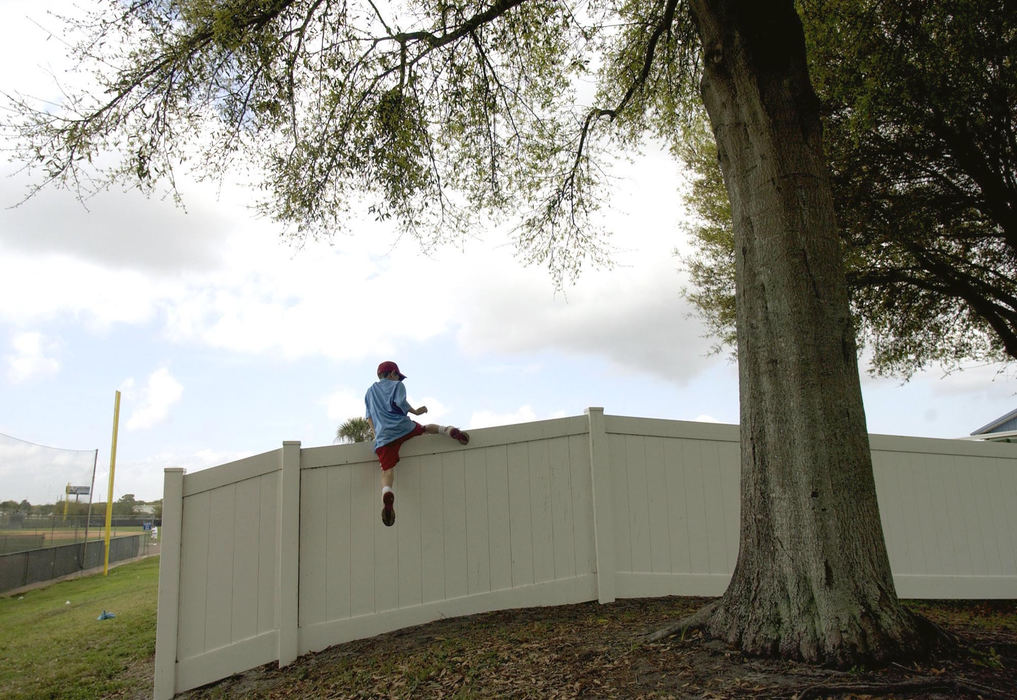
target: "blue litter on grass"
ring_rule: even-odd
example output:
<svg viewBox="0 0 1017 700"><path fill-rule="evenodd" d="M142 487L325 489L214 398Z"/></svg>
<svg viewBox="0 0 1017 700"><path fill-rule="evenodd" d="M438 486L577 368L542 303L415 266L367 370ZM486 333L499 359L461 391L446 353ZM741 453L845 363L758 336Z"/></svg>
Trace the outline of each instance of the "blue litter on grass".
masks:
<svg viewBox="0 0 1017 700"><path fill-rule="evenodd" d="M103 620L108 619L115 618L115 614L103 610L101 614L96 620Z"/></svg>

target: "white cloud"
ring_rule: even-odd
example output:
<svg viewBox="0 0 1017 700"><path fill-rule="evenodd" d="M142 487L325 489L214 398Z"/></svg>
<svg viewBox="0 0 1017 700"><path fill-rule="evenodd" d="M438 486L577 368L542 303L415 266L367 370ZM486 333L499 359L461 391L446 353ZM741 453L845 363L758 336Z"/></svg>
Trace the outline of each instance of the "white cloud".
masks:
<svg viewBox="0 0 1017 700"><path fill-rule="evenodd" d="M861 378L863 388L870 391L891 391L909 387L926 386L931 396L948 400L957 396L977 396L987 401L1012 399L1017 398L1017 368L1012 364L995 363L969 366L957 370L947 371L937 367L930 367L918 372L909 379L894 377L875 376L864 371L872 354L866 350L858 360L862 369Z"/></svg>
<svg viewBox="0 0 1017 700"><path fill-rule="evenodd" d="M330 420L337 423L344 421L352 417L363 416L365 412L365 405L363 395L345 388L339 388L322 399L320 403L325 406L327 415ZM440 423L443 417L448 415L448 408L438 399L429 396L420 398L409 397L411 403L416 409L426 405L428 412L419 416L409 416L422 424L433 423Z"/></svg>
<svg viewBox="0 0 1017 700"><path fill-rule="evenodd" d="M156 302L165 295L164 285L137 271L111 269L60 254L32 255L18 253L0 248L0 319L21 323L45 321L62 314L73 316L92 326L104 327L114 323L141 323L151 318L156 310Z"/></svg>
<svg viewBox="0 0 1017 700"><path fill-rule="evenodd" d="M1012 364L1005 365L996 363L969 367L949 374L936 370L924 372L922 377L930 380L935 395L948 397L980 395L987 399L996 398L996 399L1017 398L1017 368Z"/></svg>
<svg viewBox="0 0 1017 700"><path fill-rule="evenodd" d="M472 293L463 297L458 341L470 354L505 353L521 356L546 350L606 358L620 369L651 374L682 385L713 361L707 357L710 342L702 338L702 323L690 317L691 308L680 295L681 280L674 261L663 244L657 244L658 256L650 255L628 267L588 273L564 296L553 297L541 270L504 266L497 275L488 275L481 279L479 273L469 280Z"/></svg>
<svg viewBox="0 0 1017 700"><path fill-rule="evenodd" d="M538 420L538 416L530 405L524 405L512 412L499 412L488 410L482 410L474 412L469 421L468 428L480 428L524 423Z"/></svg>
<svg viewBox="0 0 1017 700"><path fill-rule="evenodd" d="M55 348L54 344L45 340L44 336L37 332L21 332L14 336L11 343L13 352L5 357L8 368L8 377L13 382L20 382L39 377L55 375L60 369L59 360L48 356Z"/></svg>
<svg viewBox="0 0 1017 700"><path fill-rule="evenodd" d="M530 404L525 404L514 411L504 412L485 409L476 411L471 415L468 425L462 426L475 429L487 427L511 425L541 420L563 418L573 414L561 410L557 410L545 415L539 415Z"/></svg>
<svg viewBox="0 0 1017 700"><path fill-rule="evenodd" d="M272 231L249 231L234 235L227 244L230 265L166 302L168 335L178 342L195 343L239 352L276 355L291 359L322 356L344 361L393 354L402 341L427 341L446 330L455 312L444 276L436 261L421 257L412 242L386 256L375 256L363 249L369 245L366 235L341 239L342 248L309 241L299 252L284 246Z"/></svg>
<svg viewBox="0 0 1017 700"><path fill-rule="evenodd" d="M449 410L447 406L439 400L432 397L425 397L418 400L411 401L411 403L416 409L426 405L428 411L420 416L411 416L416 422L424 424L433 423L442 424L445 417L449 415Z"/></svg>
<svg viewBox="0 0 1017 700"><path fill-rule="evenodd" d="M566 296L554 296L546 270L521 267L504 232L491 232L488 242L472 240L423 256L413 240L398 240L390 229L364 218L355 223L356 235L328 243L308 242L299 251L282 246L275 226L251 216L252 189L227 182L220 190L180 179L189 213L133 193L104 193L90 200L87 212L68 193L47 191L20 208L0 215L0 318L22 323L71 314L98 326L160 322L167 337L177 343L293 359L324 357L345 361L392 354L410 342L422 342L453 331L466 352L521 356L542 351L607 358L618 369L647 373L681 384L708 364L701 323L688 318L689 306L679 295L681 280L672 251L685 245L678 225L684 214L680 202L681 168L659 144L651 144L633 163L618 163L600 222L615 234L611 241L616 268L604 271L588 270ZM45 33L32 24L9 30L12 46L37 47ZM25 179L18 177L0 188L0 196L15 200ZM16 13L43 14L33 2L18 0ZM30 53L46 60L59 60L36 48Z"/></svg>
<svg viewBox="0 0 1017 700"><path fill-rule="evenodd" d="M66 192L45 191L19 208L0 212L0 319L22 324L67 315L91 325L163 323L162 332L175 343L293 359L324 357L345 361L392 354L410 342L423 342L453 331L467 352L513 354L547 350L609 358L617 367L643 371L681 381L698 369L706 344L699 339L700 324L684 319L688 309L678 294L679 279L672 250L680 245L680 169L662 149L653 147L633 165L620 165L603 223L616 232L612 243L618 268L608 271L587 271L566 297L555 298L545 269L521 267L504 232L488 232L491 241L471 240L424 255L412 239L399 240L390 229L365 217L354 225L357 234L328 243L308 242L298 251L281 244L276 226L251 215L252 189L227 182L220 190L179 179L189 211L133 193L102 193L88 202L88 212ZM13 41L36 47L43 32L34 27L0 31ZM19 176L0 186L0 198L16 202L26 179ZM17 5L32 15L37 5L19 1Z"/></svg>
<svg viewBox="0 0 1017 700"><path fill-rule="evenodd" d="M189 473L224 464L250 456L251 451L201 449L192 451L170 450L163 449L142 457L128 456L122 451L118 457L115 472L114 501L126 493L132 493L140 500L150 501L163 498L164 472L165 468L184 468ZM95 479L95 500L105 501L108 490L109 472L108 457L104 456L100 460Z"/></svg>
<svg viewBox="0 0 1017 700"><path fill-rule="evenodd" d="M122 389L123 398L131 399L136 405L125 425L128 430L136 430L150 428L165 420L171 406L181 399L183 387L170 373L166 367L157 370L149 376L144 388L135 396L133 377L126 381Z"/></svg>
<svg viewBox="0 0 1017 700"><path fill-rule="evenodd" d="M504 233L490 232L491 241L472 240L423 255L414 240L398 240L391 229L365 218L355 224L356 234L330 242L307 242L298 250L284 246L273 224L251 217L251 189L227 184L219 192L181 180L189 212L130 193L102 194L91 201L87 212L65 192L48 192L0 216L0 319L22 324L68 315L99 329L118 323L133 325L158 322L171 342L295 360L320 356L345 361L393 354L409 342L420 343L452 331L468 353L522 354L546 350L608 358L619 368L642 371L682 382L705 364L700 323L688 320L672 251L680 241L677 223L682 214L676 195L679 168L665 154L654 152L619 171L612 206L604 210L604 224L617 232L612 243L618 267L607 271L587 271L566 297L555 297L545 269L521 267ZM15 200L14 184L0 188L0 196Z"/></svg>
<svg viewBox="0 0 1017 700"><path fill-rule="evenodd" d="M139 192L102 192L82 203L69 191L50 188L42 191L21 205L1 211L0 242L12 251L34 255L61 254L113 269L132 268L151 274L173 274L182 269L212 270L221 263L219 246L229 229L224 216L206 196L190 196L187 212L170 201L150 198ZM15 183L24 181L21 176L0 179L0 201L10 204L20 199Z"/></svg>
<svg viewBox="0 0 1017 700"><path fill-rule="evenodd" d="M651 374L681 384L708 364L701 323L688 318L689 306L679 295L680 279L672 251L681 245L680 167L660 148L652 146L633 164L620 164L601 222L616 234L611 242L617 266L611 270L588 270L565 296L554 294L545 269L521 267L504 232L488 232L489 240L472 240L423 255L414 240L398 240L391 229L365 218L356 222L356 234L330 243L307 242L299 251L281 244L276 227L250 215L251 189L228 183L219 191L181 180L189 213L136 194L110 193L93 198L87 212L66 193L45 192L19 209L0 214L0 274L0 319L20 323L71 315L95 327L159 323L165 336L175 343L292 360L315 357L346 361L394 354L403 347L453 332L466 353L521 357L538 351L606 358L618 369ZM0 194L10 200L23 179L15 179Z"/></svg>
<svg viewBox="0 0 1017 700"><path fill-rule="evenodd" d="M344 388L339 388L320 401L325 407L328 418L334 422L342 422L353 417L363 416L365 412L365 404L363 396Z"/></svg>
<svg viewBox="0 0 1017 700"><path fill-rule="evenodd" d="M479 367L478 371L494 375L512 374L513 375L534 375L543 370L543 364L538 362L526 362L528 363L517 364L505 363L495 364Z"/></svg>

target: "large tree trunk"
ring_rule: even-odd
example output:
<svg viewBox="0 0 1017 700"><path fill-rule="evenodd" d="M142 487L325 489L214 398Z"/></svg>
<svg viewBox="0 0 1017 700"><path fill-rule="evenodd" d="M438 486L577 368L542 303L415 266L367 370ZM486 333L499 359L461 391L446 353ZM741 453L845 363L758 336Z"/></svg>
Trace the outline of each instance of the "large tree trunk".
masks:
<svg viewBox="0 0 1017 700"><path fill-rule="evenodd" d="M732 206L737 262L737 323L741 421L741 523L739 556L730 587L709 614L704 628L749 653L781 656L841 666L913 656L932 642L924 625L897 601L881 528L859 380L855 344L821 134L817 102L807 74L803 33L791 0L693 0L693 10L704 53L703 96L718 143L719 157Z"/></svg>

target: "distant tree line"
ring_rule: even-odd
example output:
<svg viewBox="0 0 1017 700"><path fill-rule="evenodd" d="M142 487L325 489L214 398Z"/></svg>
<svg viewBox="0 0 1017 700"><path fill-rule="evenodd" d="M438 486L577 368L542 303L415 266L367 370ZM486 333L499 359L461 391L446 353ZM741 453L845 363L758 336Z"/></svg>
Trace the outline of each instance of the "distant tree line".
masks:
<svg viewBox="0 0 1017 700"><path fill-rule="evenodd" d="M0 501L0 514L7 518L19 514L23 517L47 517L52 515L82 517L89 514L89 504L85 502L60 502L48 504L32 504L27 500L23 500L19 503L13 500ZM113 503L113 516L121 518L128 518L139 516L138 519L161 519L162 499L147 502L137 500L134 494L127 493ZM104 500L91 503L91 512L93 516L105 513L107 504Z"/></svg>

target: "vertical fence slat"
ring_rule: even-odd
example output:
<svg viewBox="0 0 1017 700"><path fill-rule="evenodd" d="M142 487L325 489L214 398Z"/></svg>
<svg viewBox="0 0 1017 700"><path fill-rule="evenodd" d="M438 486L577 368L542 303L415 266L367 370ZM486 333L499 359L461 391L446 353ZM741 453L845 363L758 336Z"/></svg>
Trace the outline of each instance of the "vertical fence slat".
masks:
<svg viewBox="0 0 1017 700"><path fill-rule="evenodd" d="M467 593L473 594L491 591L490 525L489 520L488 489L484 451L476 449L464 453L465 468L466 528L466 553L468 570Z"/></svg>
<svg viewBox="0 0 1017 700"><path fill-rule="evenodd" d="M529 481L530 490L532 546L533 550L533 576L534 582L554 580L554 549L551 498L551 479L547 440L528 443Z"/></svg>
<svg viewBox="0 0 1017 700"><path fill-rule="evenodd" d="M594 523L594 551L598 598L599 603L609 603L615 601L615 570L614 541L615 537L611 490L612 490L611 468L603 407L591 407L586 410L589 423L589 437Z"/></svg>
<svg viewBox="0 0 1017 700"><path fill-rule="evenodd" d="M608 477L609 481L601 486L609 492L612 512L613 540L613 570L617 572L633 572L632 526L629 499L631 488L629 475L631 467L626 460L627 454L624 448L625 435L612 434L606 437L605 444L607 452Z"/></svg>
<svg viewBox="0 0 1017 700"><path fill-rule="evenodd" d="M420 497L422 475L424 471L419 462L409 460L397 467L399 473L396 488L399 493L415 494L415 497L397 499L397 521L396 530L398 553L398 606L403 607L421 604L423 600L422 593L422 568L421 539L422 505ZM350 574L346 573L347 580Z"/></svg>
<svg viewBox="0 0 1017 700"><path fill-rule="evenodd" d="M575 518L572 500L571 467L568 438L557 438L549 446L550 491L552 522L553 556L554 569L553 578L558 579L576 575L575 550L575 537L573 525Z"/></svg>
<svg viewBox="0 0 1017 700"><path fill-rule="evenodd" d="M164 484L158 596L154 693L155 700L168 700L175 695L175 671L177 643L181 536L184 468L167 468L164 472Z"/></svg>
<svg viewBox="0 0 1017 700"><path fill-rule="evenodd" d="M207 609L208 569L208 542L210 530L210 491L188 496L182 510L181 525L181 572L179 589L177 648L176 653L180 661L203 654L207 649L205 642L205 621Z"/></svg>
<svg viewBox="0 0 1017 700"><path fill-rule="evenodd" d="M658 573L670 573L672 569L670 554L671 547L670 540L671 530L668 517L667 484L667 471L664 455L664 440L659 438L650 438L645 441L646 476L650 555L650 571Z"/></svg>
<svg viewBox="0 0 1017 700"><path fill-rule="evenodd" d="M278 663L281 668L294 661L298 656L299 544L300 495L300 441L284 441L282 451L278 520L279 526L279 552L277 578L277 599L276 612L278 624Z"/></svg>
<svg viewBox="0 0 1017 700"><path fill-rule="evenodd" d="M467 548L467 517L465 481L465 464L462 452L444 454L439 463L443 490L444 545L445 597L450 599L467 595L469 578Z"/></svg>
<svg viewBox="0 0 1017 700"><path fill-rule="evenodd" d="M327 519L329 536L328 541L328 550L325 554L327 563L325 596L326 612L324 618L329 620L348 616L350 611L350 535L352 487L351 468L347 467L330 474L328 480Z"/></svg>
<svg viewBox="0 0 1017 700"><path fill-rule="evenodd" d="M328 491L326 473L313 470L301 478L301 507L303 511L300 523L301 536L299 625L303 627L327 619L325 613L327 596L325 568L330 559L327 553L330 540L327 524L330 509L328 500L331 496Z"/></svg>
<svg viewBox="0 0 1017 700"><path fill-rule="evenodd" d="M235 498L235 486L216 490L210 494L208 562L207 577L205 627L205 649L220 648L234 641L232 623L234 583L234 564L236 545L234 526Z"/></svg>
<svg viewBox="0 0 1017 700"><path fill-rule="evenodd" d="M534 584L533 545L533 523L530 486L529 453L525 443L508 445L508 500L509 504L510 544L512 571L511 586L516 587Z"/></svg>
<svg viewBox="0 0 1017 700"><path fill-rule="evenodd" d="M376 613L375 596L375 554L379 540L392 536L379 532L381 503L377 472L372 469L359 469L353 475L350 527L351 552L349 560L350 574L350 614L354 616ZM397 511L403 508L397 503Z"/></svg>
<svg viewBox="0 0 1017 700"><path fill-rule="evenodd" d="M265 475L259 478L258 551L258 589L257 628L259 633L276 630L276 595L277 575L276 568L278 564L279 530L277 523L281 475L277 472Z"/></svg>
<svg viewBox="0 0 1017 700"><path fill-rule="evenodd" d="M253 506L258 503L259 485L257 481L252 479L237 484L236 494L237 502L234 527L235 539L233 569L234 573L231 617L233 642L255 636L258 632L257 626L258 622L258 521L261 510Z"/></svg>
<svg viewBox="0 0 1017 700"><path fill-rule="evenodd" d="M490 535L490 582L491 590L509 589L512 584L511 539L511 522L509 516L509 486L507 448L503 446L486 449L488 526Z"/></svg>
<svg viewBox="0 0 1017 700"><path fill-rule="evenodd" d="M630 526L628 539L630 556L630 563L626 570L634 572L652 572L651 555L652 539L650 517L650 510L647 506L650 496L650 487L648 483L646 452L647 439L641 436L625 435L615 441L618 446L620 458L615 464L621 463L627 465L627 473L624 479L627 499L627 513Z"/></svg>

